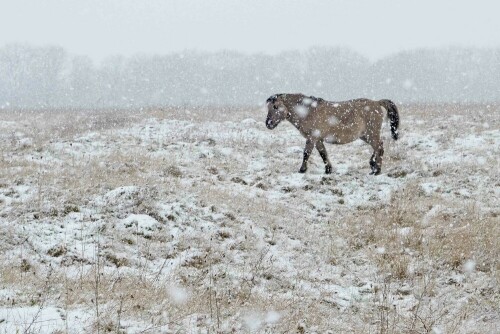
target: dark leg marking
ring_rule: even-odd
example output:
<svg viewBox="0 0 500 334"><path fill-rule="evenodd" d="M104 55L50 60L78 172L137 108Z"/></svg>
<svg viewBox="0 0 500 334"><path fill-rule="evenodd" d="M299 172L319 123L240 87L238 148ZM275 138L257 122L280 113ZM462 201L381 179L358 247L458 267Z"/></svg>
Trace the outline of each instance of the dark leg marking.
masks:
<svg viewBox="0 0 500 334"><path fill-rule="evenodd" d="M303 155L303 161L299 171L299 173L305 173L307 170L307 163L310 156L315 145L315 144L312 140L308 139L306 142L306 143Z"/></svg>
<svg viewBox="0 0 500 334"><path fill-rule="evenodd" d="M328 158L327 150L326 149L323 142L321 140L316 143L316 147L325 165L325 173L327 174L331 174L332 172L332 166Z"/></svg>
<svg viewBox="0 0 500 334"><path fill-rule="evenodd" d="M373 154L371 158L369 164L370 162L371 171L370 175L379 175L381 171L381 169L379 165L378 165L376 161L375 154Z"/></svg>
<svg viewBox="0 0 500 334"><path fill-rule="evenodd" d="M370 165L372 172L369 174L374 175L378 175L381 173L382 159L383 153L384 155L383 143L381 140L378 144L372 143L372 147L374 148L374 152L370 160Z"/></svg>

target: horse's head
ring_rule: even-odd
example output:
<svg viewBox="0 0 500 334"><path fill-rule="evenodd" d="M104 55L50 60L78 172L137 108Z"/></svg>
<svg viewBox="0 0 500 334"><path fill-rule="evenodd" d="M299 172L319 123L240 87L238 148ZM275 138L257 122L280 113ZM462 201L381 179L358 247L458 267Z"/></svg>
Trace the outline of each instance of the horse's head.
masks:
<svg viewBox="0 0 500 334"><path fill-rule="evenodd" d="M266 127L271 130L275 128L280 122L288 117L289 113L284 103L283 102L282 95L273 95L266 100L266 104L267 106L268 112L266 120Z"/></svg>

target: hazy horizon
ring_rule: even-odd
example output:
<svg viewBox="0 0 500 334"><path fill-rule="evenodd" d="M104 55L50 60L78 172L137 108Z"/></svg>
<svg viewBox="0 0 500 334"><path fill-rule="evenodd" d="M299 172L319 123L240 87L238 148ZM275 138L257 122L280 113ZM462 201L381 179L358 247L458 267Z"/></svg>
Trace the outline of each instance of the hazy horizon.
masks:
<svg viewBox="0 0 500 334"><path fill-rule="evenodd" d="M500 102L500 48L479 49L463 48L419 49L386 57L374 62L349 48L311 48L305 51L288 51L272 56L260 54L248 55L236 52L195 52L189 51L164 55L121 56L107 59L97 65L89 56L69 54L64 48L47 46L41 47L17 44L0 47L0 108L17 107L89 107L94 108L164 106L187 106L260 105L269 96L276 93L299 92L337 101L360 97L376 99L389 98L399 102Z"/></svg>
<svg viewBox="0 0 500 334"><path fill-rule="evenodd" d="M0 48L17 47L37 49L50 48L59 48L72 57L88 57L95 66L100 66L106 62L117 58L130 59L145 57L164 57L189 54L202 54L209 55L232 54L251 57L255 56L276 57L293 53L302 54L306 53L312 50L340 50L349 52L363 58L367 61L372 64L400 55L422 52L432 52L461 51L500 51L500 46L477 46L451 45L431 47L418 47L400 50L389 53L376 58L372 58L362 52L348 46L320 45L313 45L306 49L294 48L284 49L276 52L254 51L243 51L229 48L213 50L205 50L193 48L188 48L180 50L174 50L166 52L153 52L149 53L143 52L136 52L128 54L118 53L112 53L102 57L94 57L90 54L74 52L67 48L56 43L42 43L20 42L8 42L0 46Z"/></svg>

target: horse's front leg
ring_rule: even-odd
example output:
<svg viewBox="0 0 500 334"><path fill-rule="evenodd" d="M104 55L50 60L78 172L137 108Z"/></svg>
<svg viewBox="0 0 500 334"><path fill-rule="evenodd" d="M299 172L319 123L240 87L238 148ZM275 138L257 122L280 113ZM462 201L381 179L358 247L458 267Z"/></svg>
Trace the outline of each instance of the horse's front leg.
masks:
<svg viewBox="0 0 500 334"><path fill-rule="evenodd" d="M325 165L325 173L327 174L331 174L332 172L332 166L328 158L327 150L326 149L324 144L322 140L318 140L316 143L316 147Z"/></svg>
<svg viewBox="0 0 500 334"><path fill-rule="evenodd" d="M303 156L303 160L299 173L305 173L307 170L307 166L308 160L314 148L315 144L315 142L310 139L307 139L305 147Z"/></svg>

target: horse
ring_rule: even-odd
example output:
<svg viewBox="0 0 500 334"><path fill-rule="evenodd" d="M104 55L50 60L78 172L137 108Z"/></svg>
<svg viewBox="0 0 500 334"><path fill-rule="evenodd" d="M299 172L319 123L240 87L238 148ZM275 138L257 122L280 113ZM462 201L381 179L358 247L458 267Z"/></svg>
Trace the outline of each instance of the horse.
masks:
<svg viewBox="0 0 500 334"><path fill-rule="evenodd" d="M308 160L315 146L325 165L325 174L331 174L332 168L324 143L337 144L345 144L360 139L369 144L373 149L373 153L369 161L372 175L380 175L382 165L382 157L384 153L383 144L380 134L383 120L386 113L389 120L391 135L394 140L398 140L399 115L398 108L391 100L383 99L378 101L362 98L338 102L329 101L319 98L302 94L277 94L269 97L266 101L268 111L266 121L266 127L272 131L282 120L287 120L298 129L301 134L306 140L302 164L298 173L306 173Z"/></svg>

